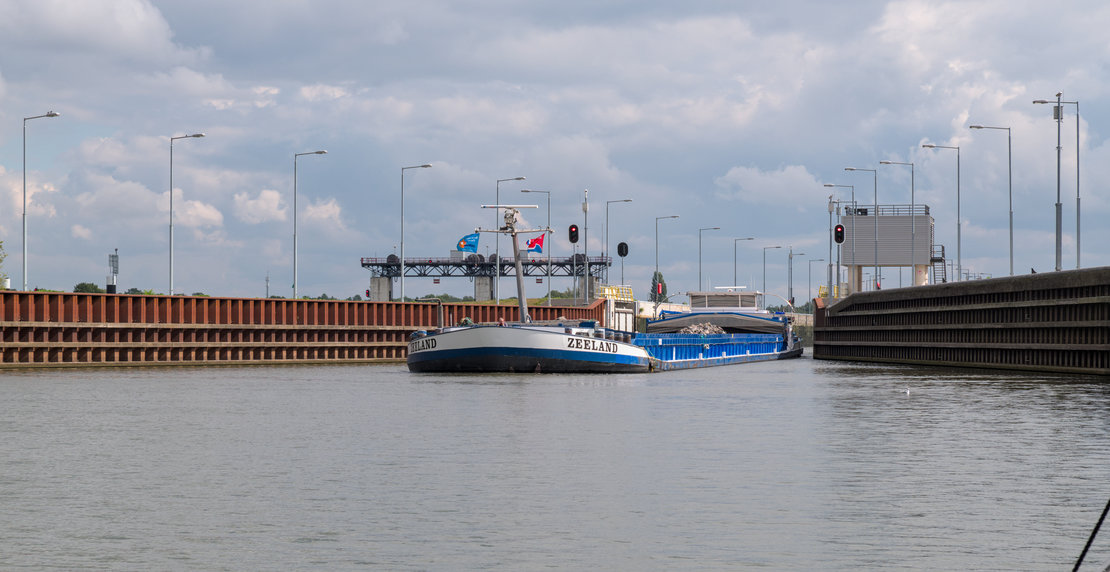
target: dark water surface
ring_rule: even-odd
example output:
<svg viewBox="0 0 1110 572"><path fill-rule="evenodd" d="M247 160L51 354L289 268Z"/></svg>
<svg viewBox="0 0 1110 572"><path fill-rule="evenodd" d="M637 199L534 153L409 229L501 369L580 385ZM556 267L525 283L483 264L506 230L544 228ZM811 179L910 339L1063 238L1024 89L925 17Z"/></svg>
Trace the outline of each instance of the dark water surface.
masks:
<svg viewBox="0 0 1110 572"><path fill-rule="evenodd" d="M209 570L862 570L1070 570L1110 494L1110 383L1088 378L844 364L806 359L644 375L411 375L403 366L134 369L0 373L0 569ZM1086 560L1093 571L1110 562L1110 528L1100 535Z"/></svg>

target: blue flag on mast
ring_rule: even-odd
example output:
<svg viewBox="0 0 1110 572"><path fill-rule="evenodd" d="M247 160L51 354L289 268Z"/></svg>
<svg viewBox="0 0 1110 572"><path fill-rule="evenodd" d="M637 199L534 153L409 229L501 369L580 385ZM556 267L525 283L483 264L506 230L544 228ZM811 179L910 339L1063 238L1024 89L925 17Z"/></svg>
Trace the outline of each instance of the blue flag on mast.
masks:
<svg viewBox="0 0 1110 572"><path fill-rule="evenodd" d="M473 233L465 236L460 239L457 244L457 250L464 252L477 252L479 237L479 233Z"/></svg>

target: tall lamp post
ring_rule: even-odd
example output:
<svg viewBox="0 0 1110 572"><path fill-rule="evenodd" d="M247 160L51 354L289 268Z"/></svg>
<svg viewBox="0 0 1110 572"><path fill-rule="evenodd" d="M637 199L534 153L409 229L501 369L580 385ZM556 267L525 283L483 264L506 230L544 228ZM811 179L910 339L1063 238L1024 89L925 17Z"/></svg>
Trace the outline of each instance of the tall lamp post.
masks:
<svg viewBox="0 0 1110 572"><path fill-rule="evenodd" d="M1054 118L1057 122L1058 129L1057 138L1057 200L1055 204L1056 239L1055 244L1055 270L1058 271L1062 270L1062 214L1061 191L1061 148L1062 98L1062 92L1056 93L1056 99L1054 109ZM1049 103L1051 100L1034 100L1034 103Z"/></svg>
<svg viewBox="0 0 1110 572"><path fill-rule="evenodd" d="M807 296L808 300L812 300L812 263L817 262L822 262L826 259L818 259L812 259L808 261L809 269L809 273L807 285Z"/></svg>
<svg viewBox="0 0 1110 572"><path fill-rule="evenodd" d="M327 154L326 150L311 151L313 152L294 153L294 177L293 210L293 220L294 224L293 235L293 299L298 299L298 252L297 229L297 160L300 156L311 155L318 155ZM402 228L402 238L403 236L403 226ZM403 274L403 264L402 266L402 276ZM403 199L402 201L402 210L403 208Z"/></svg>
<svg viewBox="0 0 1110 572"><path fill-rule="evenodd" d="M169 201L169 295L174 296L173 273L174 263L173 234L173 196L174 192L173 183L173 155L174 141L181 139L192 138L200 138L205 137L205 133L194 133L194 134L179 136L172 136L170 139L170 150L169 173L170 184Z"/></svg>
<svg viewBox="0 0 1110 572"><path fill-rule="evenodd" d="M754 237L748 237L744 238L734 238L734 272L733 287L737 286L737 243L740 241L747 241L754 240Z"/></svg>
<svg viewBox="0 0 1110 572"><path fill-rule="evenodd" d="M1076 239L1077 269L1080 268L1080 247L1081 243L1080 234L1080 169L1079 165L1080 141L1080 126L1079 105L1079 101L1060 101L1059 98L1062 94L1058 94L1057 105L1064 104L1072 104L1076 106L1076 205L1077 209L1076 214ZM1045 104L1052 102L1048 100L1036 100L1032 103L1039 104ZM1062 118L1062 108L1058 113L1058 125Z"/></svg>
<svg viewBox="0 0 1110 572"><path fill-rule="evenodd" d="M40 118L49 118L61 116L58 112L49 111L45 114L23 118L23 193L22 234L22 291L27 291L28 286L27 273L28 275L27 256L27 217L26 164L26 139L27 121Z"/></svg>
<svg viewBox="0 0 1110 572"><path fill-rule="evenodd" d="M875 279L876 289L878 289L881 281L878 258L878 224L879 210L877 200L877 169L871 169L847 167L845 171L868 171L873 173L874 193L874 237L875 259L874 263L875 269Z"/></svg>
<svg viewBox="0 0 1110 572"><path fill-rule="evenodd" d="M957 281L961 280L959 275L962 266L961 259L962 255L961 250L961 226L962 228L960 205L961 205L960 176L960 146L949 146L930 144L923 144L922 148L938 149L948 149L957 151Z"/></svg>
<svg viewBox="0 0 1110 572"><path fill-rule="evenodd" d="M1008 148L1009 214L1009 248L1010 276L1013 276L1013 260L1014 256L1013 237L1014 228L1013 223L1012 182L1012 140L1010 127L999 127L980 125L970 125L969 129L985 129L1004 130L1007 132ZM1060 261L1059 252L1059 230L1060 215L1059 206L1057 202L1057 224L1057 270L1059 270Z"/></svg>
<svg viewBox="0 0 1110 572"><path fill-rule="evenodd" d="M720 227L705 227L703 228L699 228L698 232L699 240L699 290L703 290L702 279L702 232L705 230L720 230Z"/></svg>
<svg viewBox="0 0 1110 572"><path fill-rule="evenodd" d="M911 219L911 244L910 255L911 281L912 285L916 285L916 278L915 225L916 216L915 201L915 168L913 162L884 161L880 161L880 164L887 165L904 165L911 166L911 209L910 213Z"/></svg>
<svg viewBox="0 0 1110 572"><path fill-rule="evenodd" d="M499 289L501 260L499 253L499 233L495 233L495 255L497 259L496 266L496 277L494 285L496 304L500 305ZM523 181L527 179L523 176L509 178L497 179L495 188L496 192L495 201L495 205L500 205L499 194L499 186L501 182L514 181ZM494 229L499 229L502 225L502 213L500 208L494 208L495 214L495 222Z"/></svg>
<svg viewBox="0 0 1110 572"><path fill-rule="evenodd" d="M608 249L609 239L608 241L609 233L609 221L608 212L609 204L614 203L628 203L633 201L633 199L629 198L628 199L610 200L606 201L605 218L605 246L604 257L608 257L609 252Z"/></svg>
<svg viewBox="0 0 1110 572"><path fill-rule="evenodd" d="M664 219L675 219L679 218L679 215L671 215L669 216L656 217L655 222L655 273L653 277L653 281L659 278L659 242L658 221Z"/></svg>
<svg viewBox="0 0 1110 572"><path fill-rule="evenodd" d="M404 187L405 171L410 169L425 168L431 168L432 164L423 164L421 165L410 166L401 168L401 184L400 207L400 297L400 301L405 302L405 284L404 280L405 276L405 270L404 263L405 259L404 238Z"/></svg>
<svg viewBox="0 0 1110 572"><path fill-rule="evenodd" d="M789 303L792 307L794 304L794 300L792 286L792 259L796 256L804 256L806 253L793 253L791 245L790 247L788 258L788 295Z"/></svg>
<svg viewBox="0 0 1110 572"><path fill-rule="evenodd" d="M761 307L765 307L766 276L766 255L768 249L777 249L783 247L776 245L778 246L769 246L763 247L763 278L762 276L763 283L762 288L760 293L760 297L763 303Z"/></svg>
<svg viewBox="0 0 1110 572"><path fill-rule="evenodd" d="M546 195L547 201L547 224L545 232L547 236L547 277L546 277L548 288L547 305L551 307L551 250L553 243L550 239L551 230L550 223L550 191L525 189L521 189L521 193L542 193Z"/></svg>

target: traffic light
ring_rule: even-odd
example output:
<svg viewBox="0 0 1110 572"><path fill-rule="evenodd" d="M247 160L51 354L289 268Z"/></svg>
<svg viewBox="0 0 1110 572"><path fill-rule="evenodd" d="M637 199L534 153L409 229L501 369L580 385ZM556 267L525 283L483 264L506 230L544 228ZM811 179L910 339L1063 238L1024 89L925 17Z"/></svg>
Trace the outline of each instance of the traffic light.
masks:
<svg viewBox="0 0 1110 572"><path fill-rule="evenodd" d="M657 282L656 286L658 295L662 295L663 291L663 283L661 282Z"/></svg>
<svg viewBox="0 0 1110 572"><path fill-rule="evenodd" d="M577 224L571 224L569 227L569 241L573 244L577 243L579 239L579 228Z"/></svg>
<svg viewBox="0 0 1110 572"><path fill-rule="evenodd" d="M834 238L835 242L839 244L844 242L845 237L844 236L844 225L839 224L834 227Z"/></svg>
<svg viewBox="0 0 1110 572"><path fill-rule="evenodd" d="M623 257L627 256L628 252L628 245L624 242L620 242L618 245L618 249L617 251L619 256Z"/></svg>

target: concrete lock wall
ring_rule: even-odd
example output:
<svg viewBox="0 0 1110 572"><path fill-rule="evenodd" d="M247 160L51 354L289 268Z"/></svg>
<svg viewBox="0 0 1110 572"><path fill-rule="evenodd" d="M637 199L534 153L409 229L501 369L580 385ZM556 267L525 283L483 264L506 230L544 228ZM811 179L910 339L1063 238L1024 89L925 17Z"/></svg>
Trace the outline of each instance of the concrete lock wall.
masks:
<svg viewBox="0 0 1110 572"><path fill-rule="evenodd" d="M416 330L437 328L442 314L445 325L457 324L465 317L479 323L520 320L516 305L414 303L200 297L0 291L0 369L46 367L324 363L367 363L405 360L409 334ZM600 300L588 307L530 307L533 320L577 319L605 321L604 302Z"/></svg>

